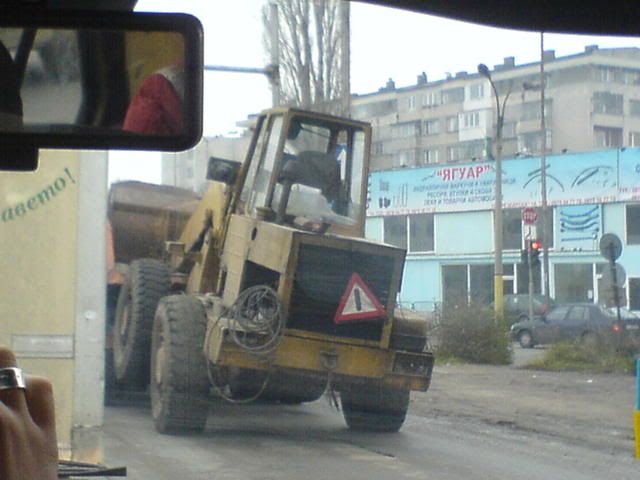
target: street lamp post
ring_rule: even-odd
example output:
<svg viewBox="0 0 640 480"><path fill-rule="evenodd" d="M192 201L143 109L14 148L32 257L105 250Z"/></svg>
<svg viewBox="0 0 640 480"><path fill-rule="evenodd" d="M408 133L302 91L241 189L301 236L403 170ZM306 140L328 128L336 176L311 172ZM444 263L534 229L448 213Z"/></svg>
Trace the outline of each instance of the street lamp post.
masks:
<svg viewBox="0 0 640 480"><path fill-rule="evenodd" d="M548 224L549 218L547 195L546 150L545 96L544 50L544 32L540 32L540 80L538 84L527 82L523 82L523 102L524 100L524 91L540 91L540 125L541 147L540 157L541 187L541 208L540 237L543 247L543 280L545 299L545 303L549 306L550 298L550 273L549 250L550 236L551 232Z"/></svg>
<svg viewBox="0 0 640 480"><path fill-rule="evenodd" d="M496 109L497 117L495 141L496 146L495 165L495 192L494 215L494 253L495 257L494 270L494 303L496 320L502 319L504 310L503 267L502 255L503 253L503 222L502 199L502 138L505 108L511 90L510 88L501 105L499 94L490 74L488 67L484 64L478 64L478 73L489 81L492 88L496 103Z"/></svg>

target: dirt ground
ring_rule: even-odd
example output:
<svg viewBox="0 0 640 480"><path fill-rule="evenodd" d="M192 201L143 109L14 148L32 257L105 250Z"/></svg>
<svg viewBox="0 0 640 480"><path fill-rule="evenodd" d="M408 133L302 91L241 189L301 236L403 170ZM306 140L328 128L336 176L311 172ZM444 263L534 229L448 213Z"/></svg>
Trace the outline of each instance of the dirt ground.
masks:
<svg viewBox="0 0 640 480"><path fill-rule="evenodd" d="M523 365L531 358L545 353L540 349L526 351L514 346L515 364L511 366L459 365L439 365L435 366L431 389L425 394L416 393L412 397L411 413L426 416L448 416L465 417L524 431L535 432L559 437L565 441L591 446L601 451L626 454L634 452L633 415L636 391L635 376L628 374L594 374L571 372L546 372L527 369Z"/></svg>

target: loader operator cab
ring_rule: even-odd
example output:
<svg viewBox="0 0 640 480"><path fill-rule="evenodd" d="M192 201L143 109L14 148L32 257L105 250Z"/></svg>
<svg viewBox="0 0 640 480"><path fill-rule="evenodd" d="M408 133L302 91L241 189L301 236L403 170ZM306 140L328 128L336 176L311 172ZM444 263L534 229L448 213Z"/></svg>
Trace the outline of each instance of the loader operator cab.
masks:
<svg viewBox="0 0 640 480"><path fill-rule="evenodd" d="M338 230L356 235L362 231L364 211L364 187L368 166L366 143L370 140L369 126L359 122L347 121L326 115L312 114L291 109L276 109L261 115L256 125L255 144L249 149L244 180L236 212L315 232L324 231L333 226Z"/></svg>

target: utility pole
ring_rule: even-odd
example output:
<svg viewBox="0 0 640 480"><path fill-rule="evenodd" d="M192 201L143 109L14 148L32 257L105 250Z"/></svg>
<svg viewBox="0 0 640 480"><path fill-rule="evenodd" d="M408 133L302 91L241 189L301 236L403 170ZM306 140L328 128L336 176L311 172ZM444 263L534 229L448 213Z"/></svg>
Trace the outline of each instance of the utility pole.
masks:
<svg viewBox="0 0 640 480"><path fill-rule="evenodd" d="M272 74L269 78L272 89L272 106L276 106L280 105L280 81L278 72L278 68L280 60L279 47L279 26L278 5L275 3L270 3L269 6L270 42L270 66L273 70Z"/></svg>
<svg viewBox="0 0 640 480"><path fill-rule="evenodd" d="M543 251L543 274L544 278L543 282L544 286L545 301L546 305L550 305L550 290L549 279L550 275L549 252L549 239L548 216L547 193L546 156L546 133L545 110L545 84L544 61L544 32L540 31L540 86L541 130L541 207L541 235Z"/></svg>
<svg viewBox="0 0 640 480"><path fill-rule="evenodd" d="M511 93L511 83L509 89L501 105L500 100L499 93L488 68L485 64L478 64L478 73L489 81L493 91L496 103L496 111L497 117L495 143L496 143L495 168L495 191L494 214L494 254L495 258L494 267L494 302L496 321L501 321L504 313L504 294L503 271L503 223L502 200L502 154L503 146L502 137L506 104Z"/></svg>
<svg viewBox="0 0 640 480"><path fill-rule="evenodd" d="M350 82L350 2L342 1L339 6L340 18L340 32L341 54L341 84L342 89L341 96L341 103L340 107L342 111L342 116L351 117L350 111L351 105Z"/></svg>
<svg viewBox="0 0 640 480"><path fill-rule="evenodd" d="M530 234L526 241L527 252L528 268L528 318L530 321L533 320L533 305L534 283L533 275L534 271L533 265L532 246L532 240Z"/></svg>

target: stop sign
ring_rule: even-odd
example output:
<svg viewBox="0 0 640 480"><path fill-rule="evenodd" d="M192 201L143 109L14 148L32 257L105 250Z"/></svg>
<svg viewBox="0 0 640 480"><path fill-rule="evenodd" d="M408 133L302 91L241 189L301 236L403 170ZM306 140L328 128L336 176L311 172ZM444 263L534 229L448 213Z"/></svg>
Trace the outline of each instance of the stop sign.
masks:
<svg viewBox="0 0 640 480"><path fill-rule="evenodd" d="M532 225L536 223L538 217L537 212L535 208L527 207L529 208L526 208L522 209L522 220L525 225Z"/></svg>

